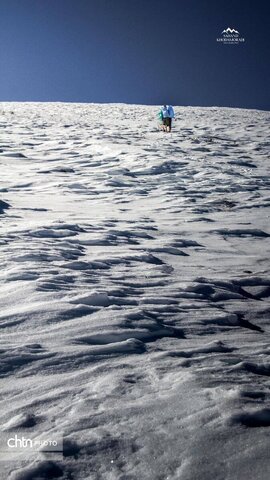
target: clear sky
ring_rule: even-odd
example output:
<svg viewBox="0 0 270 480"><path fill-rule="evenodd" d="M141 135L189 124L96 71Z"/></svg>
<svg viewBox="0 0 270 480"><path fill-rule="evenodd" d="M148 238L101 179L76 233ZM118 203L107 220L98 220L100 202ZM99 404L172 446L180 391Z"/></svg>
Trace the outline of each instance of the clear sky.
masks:
<svg viewBox="0 0 270 480"><path fill-rule="evenodd" d="M146 104L156 104L171 103L175 105L225 106L263 109L270 110L269 86L270 82L269 67L270 35L269 26L270 0L0 0L0 101L55 101L78 102L120 102ZM242 45L225 45L215 41L227 27L235 28L245 40Z"/></svg>

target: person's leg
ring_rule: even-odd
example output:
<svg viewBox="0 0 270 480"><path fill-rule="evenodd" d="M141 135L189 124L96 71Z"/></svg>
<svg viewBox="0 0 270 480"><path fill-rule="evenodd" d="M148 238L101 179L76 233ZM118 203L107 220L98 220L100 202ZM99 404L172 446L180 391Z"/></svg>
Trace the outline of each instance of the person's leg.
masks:
<svg viewBox="0 0 270 480"><path fill-rule="evenodd" d="M165 127L164 131L166 132L170 131L168 130L169 126L169 120L171 120L167 117L166 119L165 117L165 121L164 124L165 122Z"/></svg>

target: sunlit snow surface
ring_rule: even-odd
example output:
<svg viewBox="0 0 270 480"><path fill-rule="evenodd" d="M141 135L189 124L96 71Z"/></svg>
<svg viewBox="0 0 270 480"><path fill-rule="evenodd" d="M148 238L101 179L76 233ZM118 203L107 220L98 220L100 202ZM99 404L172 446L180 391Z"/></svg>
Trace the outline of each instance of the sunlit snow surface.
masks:
<svg viewBox="0 0 270 480"><path fill-rule="evenodd" d="M1 412L2 432L27 433L32 436L57 434L64 435L64 457L35 453L26 458L0 463L1 479L30 480L53 478L76 480L267 480L270 476L269 453L270 412L269 397L269 300L270 292L269 259L270 210L269 175L269 112L219 108L175 108L177 119L170 134L158 131L157 107L115 105L3 103L0 110L1 218Z"/></svg>

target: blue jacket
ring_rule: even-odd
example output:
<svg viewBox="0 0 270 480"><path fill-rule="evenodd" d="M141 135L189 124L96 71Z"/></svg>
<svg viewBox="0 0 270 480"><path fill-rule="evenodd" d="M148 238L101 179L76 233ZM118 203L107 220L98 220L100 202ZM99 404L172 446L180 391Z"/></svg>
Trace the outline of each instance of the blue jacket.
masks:
<svg viewBox="0 0 270 480"><path fill-rule="evenodd" d="M161 118L174 118L175 116L173 107L170 105L166 105L166 109L164 106L162 107L160 112L161 116Z"/></svg>

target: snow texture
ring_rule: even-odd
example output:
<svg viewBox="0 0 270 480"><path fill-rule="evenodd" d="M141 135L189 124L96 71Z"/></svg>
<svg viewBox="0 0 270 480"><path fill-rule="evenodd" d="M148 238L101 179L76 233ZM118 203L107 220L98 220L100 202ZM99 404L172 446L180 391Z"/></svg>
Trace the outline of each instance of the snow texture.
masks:
<svg viewBox="0 0 270 480"><path fill-rule="evenodd" d="M270 203L269 186L269 112L222 108L176 107L176 120L171 133L160 132L156 121L158 108L152 106L43 103L1 103L0 115L2 134L0 142L1 184L0 208L1 232L0 358L2 431L40 435L61 434L65 437L63 458L50 458L43 452L11 462L0 462L1 479L16 480L62 479L67 480L262 480L270 479L269 450L270 407L269 402L270 353L269 344L270 281L269 270Z"/></svg>

